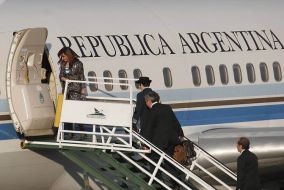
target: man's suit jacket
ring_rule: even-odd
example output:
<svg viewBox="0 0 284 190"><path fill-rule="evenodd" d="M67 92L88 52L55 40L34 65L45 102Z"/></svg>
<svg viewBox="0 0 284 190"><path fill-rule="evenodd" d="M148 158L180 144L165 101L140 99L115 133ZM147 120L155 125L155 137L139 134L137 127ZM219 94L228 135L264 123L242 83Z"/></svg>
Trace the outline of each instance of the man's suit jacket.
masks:
<svg viewBox="0 0 284 190"><path fill-rule="evenodd" d="M240 156L238 157L237 164L237 190L260 190L260 184L258 176L258 159L256 155L248 150L244 150Z"/></svg>
<svg viewBox="0 0 284 190"><path fill-rule="evenodd" d="M159 148L163 150L172 157L173 146L179 143L179 136L184 136L183 133L182 129L172 109L169 105L159 104L161 103L157 103L153 105L153 106L147 113L145 116L145 121L142 126L141 131L141 135Z"/></svg>
<svg viewBox="0 0 284 190"><path fill-rule="evenodd" d="M148 109L145 102L145 95L153 90L150 88L145 88L145 89L137 94L136 105L133 116L133 118L137 123L140 118L140 122L143 122L141 121L143 117L143 116L148 110Z"/></svg>

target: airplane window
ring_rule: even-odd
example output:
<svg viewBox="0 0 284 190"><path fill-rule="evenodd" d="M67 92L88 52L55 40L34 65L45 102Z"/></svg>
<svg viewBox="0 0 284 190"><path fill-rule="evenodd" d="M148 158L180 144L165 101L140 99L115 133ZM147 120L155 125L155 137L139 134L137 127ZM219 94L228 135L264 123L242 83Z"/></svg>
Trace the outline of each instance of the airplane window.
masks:
<svg viewBox="0 0 284 190"><path fill-rule="evenodd" d="M261 78L263 82L267 82L269 78L268 75L268 69L266 63L262 62L261 64L260 62L259 68L260 66L260 70Z"/></svg>
<svg viewBox="0 0 284 190"><path fill-rule="evenodd" d="M281 81L282 79L282 75L281 68L279 62L274 62L273 65L274 77L276 81Z"/></svg>
<svg viewBox="0 0 284 190"><path fill-rule="evenodd" d="M113 78L112 77L112 75L110 71L107 70L103 72L103 77ZM111 84L105 84L105 89L108 91L112 91L113 89L113 85ZM113 83L113 80L111 79L104 79L104 82L109 83Z"/></svg>
<svg viewBox="0 0 284 190"><path fill-rule="evenodd" d="M255 70L253 64L249 63L245 65L247 66L246 67L248 80L250 83L254 83L256 79L255 76Z"/></svg>
<svg viewBox="0 0 284 190"><path fill-rule="evenodd" d="M163 73L165 86L168 87L172 87L172 82L173 84L171 71L168 67L164 67L166 68L163 68Z"/></svg>
<svg viewBox="0 0 284 190"><path fill-rule="evenodd" d="M138 78L142 76L142 73L140 69L134 69L133 74L135 79L140 79ZM139 88L139 84L138 86L135 82L135 86L138 90Z"/></svg>
<svg viewBox="0 0 284 190"><path fill-rule="evenodd" d="M201 82L200 72L198 67L197 66L193 66L191 69L193 84L196 86L200 86Z"/></svg>
<svg viewBox="0 0 284 190"><path fill-rule="evenodd" d="M118 74L119 78L127 78L127 74L125 70L119 70ZM126 80L120 79L119 82L123 84L128 84L128 80ZM120 88L123 90L127 90L128 88L128 86L122 85L120 85Z"/></svg>
<svg viewBox="0 0 284 190"><path fill-rule="evenodd" d="M237 84L240 84L242 81L242 76L241 69L239 64L234 64L233 67L234 79Z"/></svg>
<svg viewBox="0 0 284 190"><path fill-rule="evenodd" d="M224 66L223 64L219 66L220 78L223 85L228 84L229 81L227 68L225 64Z"/></svg>
<svg viewBox="0 0 284 190"><path fill-rule="evenodd" d="M215 79L213 67L211 65L207 65L205 68L206 75L208 84L210 85L214 85L215 83Z"/></svg>
<svg viewBox="0 0 284 190"><path fill-rule="evenodd" d="M98 84L94 83L89 83L89 87L92 92L94 92L98 90ZM89 71L88 73L88 77L96 77L96 73L93 71ZM88 81L95 82L97 82L97 79L95 78L88 78Z"/></svg>

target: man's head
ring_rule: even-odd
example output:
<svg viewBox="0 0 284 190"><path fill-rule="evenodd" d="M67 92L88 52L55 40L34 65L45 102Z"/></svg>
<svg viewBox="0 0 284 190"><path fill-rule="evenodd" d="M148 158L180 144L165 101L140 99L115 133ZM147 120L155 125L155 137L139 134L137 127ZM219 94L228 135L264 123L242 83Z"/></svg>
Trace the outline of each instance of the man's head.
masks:
<svg viewBox="0 0 284 190"><path fill-rule="evenodd" d="M145 102L148 108L151 108L153 103L156 102L160 102L160 97L156 92L152 91L148 92L145 96Z"/></svg>
<svg viewBox="0 0 284 190"><path fill-rule="evenodd" d="M237 142L237 146L238 152L240 152L245 149L246 150L248 150L250 147L250 142L248 138L244 137L240 137Z"/></svg>
<svg viewBox="0 0 284 190"><path fill-rule="evenodd" d="M136 81L134 82L139 85L143 88L145 87L149 87L152 80L149 79L149 77L141 77Z"/></svg>

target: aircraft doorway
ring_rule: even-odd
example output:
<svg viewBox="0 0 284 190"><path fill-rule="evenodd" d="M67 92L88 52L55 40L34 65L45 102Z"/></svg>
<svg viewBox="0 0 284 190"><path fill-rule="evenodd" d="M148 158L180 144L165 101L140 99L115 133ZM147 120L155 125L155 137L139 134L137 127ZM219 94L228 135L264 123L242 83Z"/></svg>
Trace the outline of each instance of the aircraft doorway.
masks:
<svg viewBox="0 0 284 190"><path fill-rule="evenodd" d="M50 96L53 101L54 105L56 105L55 104L57 97L56 78L54 68L52 63L51 62L48 50L45 46L45 48L42 61L41 74L41 83L44 84L48 84L49 88Z"/></svg>
<svg viewBox="0 0 284 190"><path fill-rule="evenodd" d="M15 35L11 46L7 69L6 83L7 93L11 117L13 121L16 131L27 136L31 136L52 135L53 131L52 129L55 115L54 104L51 87L56 90L54 77L48 57L48 51L45 51L45 43L47 36L47 28L32 28L18 31Z"/></svg>

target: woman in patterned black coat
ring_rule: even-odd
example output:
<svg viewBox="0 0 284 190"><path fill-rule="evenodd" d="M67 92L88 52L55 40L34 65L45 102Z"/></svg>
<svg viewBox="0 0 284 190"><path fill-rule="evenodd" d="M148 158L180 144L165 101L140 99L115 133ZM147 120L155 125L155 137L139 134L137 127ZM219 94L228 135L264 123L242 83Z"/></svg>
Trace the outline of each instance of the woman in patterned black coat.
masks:
<svg viewBox="0 0 284 190"><path fill-rule="evenodd" d="M71 48L67 47L63 47L58 53L60 66L60 71L59 78L61 82L62 86L62 93L64 93L66 80L75 80L84 81L85 79L83 65L81 61L79 60L77 55ZM81 100L83 96L86 92L86 88L85 84L81 83L77 83L73 82L75 83L70 83L68 84L67 93L67 99L76 100Z"/></svg>
<svg viewBox="0 0 284 190"><path fill-rule="evenodd" d="M58 53L60 68L59 78L61 82L62 86L62 93L64 93L65 88L66 80L72 80L85 81L84 71L82 62L79 60L77 54L69 47L63 47ZM73 83L68 83L66 95L66 98L70 100L83 100L86 94L86 85L83 83L71 82ZM72 125L74 124L70 123L65 123L64 125L64 129L67 130L72 130L73 126ZM70 133L65 135L64 139L70 139L72 138L72 134ZM79 130L81 131L83 130L83 126L84 125L80 124L75 125L78 126ZM78 140L79 140L83 138L83 136L77 135L78 136L74 138Z"/></svg>

